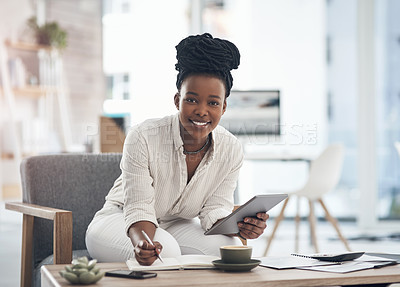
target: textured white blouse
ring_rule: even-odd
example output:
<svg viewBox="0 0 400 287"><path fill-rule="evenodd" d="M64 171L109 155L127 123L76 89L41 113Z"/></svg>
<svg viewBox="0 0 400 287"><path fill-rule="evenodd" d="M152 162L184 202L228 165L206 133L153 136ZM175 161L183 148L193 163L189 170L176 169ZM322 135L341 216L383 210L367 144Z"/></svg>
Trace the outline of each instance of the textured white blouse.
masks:
<svg viewBox="0 0 400 287"><path fill-rule="evenodd" d="M187 219L199 217L203 229L207 230L218 220L230 214L233 208L233 194L236 186L240 168L243 162L243 151L240 142L230 133L219 125L212 133L212 144L197 168L189 183L187 183L187 169L181 136L179 130L179 118L177 114L159 119L148 120L132 128L125 139L122 161L120 165L122 172L107 196L106 200L122 207L124 212L126 233L133 223L140 221L150 221L157 226L160 221L178 217Z"/></svg>

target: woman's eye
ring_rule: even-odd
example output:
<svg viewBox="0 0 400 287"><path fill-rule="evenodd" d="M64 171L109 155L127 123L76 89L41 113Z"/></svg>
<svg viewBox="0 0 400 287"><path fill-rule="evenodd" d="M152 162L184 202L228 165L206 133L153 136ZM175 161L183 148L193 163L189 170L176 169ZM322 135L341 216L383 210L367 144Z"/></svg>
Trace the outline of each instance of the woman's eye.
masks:
<svg viewBox="0 0 400 287"><path fill-rule="evenodd" d="M210 105L214 106L218 106L219 104L219 102L213 101L209 103Z"/></svg>
<svg viewBox="0 0 400 287"><path fill-rule="evenodd" d="M196 101L196 100L191 98L187 98L186 101L186 102L191 103L195 103Z"/></svg>

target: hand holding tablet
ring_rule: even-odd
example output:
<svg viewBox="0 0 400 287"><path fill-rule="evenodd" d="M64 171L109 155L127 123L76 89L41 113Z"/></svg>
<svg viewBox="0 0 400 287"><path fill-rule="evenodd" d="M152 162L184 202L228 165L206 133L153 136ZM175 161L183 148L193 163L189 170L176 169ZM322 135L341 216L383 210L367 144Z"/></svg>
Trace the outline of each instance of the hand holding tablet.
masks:
<svg viewBox="0 0 400 287"><path fill-rule="evenodd" d="M241 221L237 223L239 229L238 236L242 238L249 239L255 239L262 235L267 225L266 222L269 217L269 215L265 212L259 212L254 216L250 217L246 217Z"/></svg>

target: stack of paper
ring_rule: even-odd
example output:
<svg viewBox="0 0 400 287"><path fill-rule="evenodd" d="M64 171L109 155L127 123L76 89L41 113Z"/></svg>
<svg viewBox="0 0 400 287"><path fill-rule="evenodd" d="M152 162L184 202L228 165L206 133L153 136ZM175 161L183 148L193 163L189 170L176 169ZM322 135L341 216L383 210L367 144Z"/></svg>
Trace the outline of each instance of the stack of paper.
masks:
<svg viewBox="0 0 400 287"><path fill-rule="evenodd" d="M344 273L373 268L380 268L386 266L393 265L397 264L397 261L375 256L364 255L359 258L352 261L347 261L340 263L328 266L323 266L303 267L299 267L299 269L330 272L340 273Z"/></svg>
<svg viewBox="0 0 400 287"><path fill-rule="evenodd" d="M372 256L364 254L359 258L354 260L341 262L334 262L322 261L315 259L310 258L293 256L277 257L266 257L260 258L261 262L260 266L268 267L278 269L288 269L293 268L305 270L323 271L327 272L344 273L367 269L385 267L383 266L393 265L399 263L394 259L390 259L376 256Z"/></svg>
<svg viewBox="0 0 400 287"><path fill-rule="evenodd" d="M259 258L261 261L260 266L268 267L276 269L289 269L301 267L305 267L330 265L337 264L334 262L321 261L319 260L310 258L290 256L278 257L280 256L268 256L270 257L265 257Z"/></svg>

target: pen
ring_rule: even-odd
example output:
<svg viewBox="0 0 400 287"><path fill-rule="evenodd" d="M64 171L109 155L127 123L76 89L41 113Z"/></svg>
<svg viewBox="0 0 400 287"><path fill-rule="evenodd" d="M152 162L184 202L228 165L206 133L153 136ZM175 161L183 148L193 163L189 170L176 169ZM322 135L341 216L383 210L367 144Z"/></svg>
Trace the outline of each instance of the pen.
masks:
<svg viewBox="0 0 400 287"><path fill-rule="evenodd" d="M146 240L152 245L155 246L154 244L145 231L141 230L143 231L141 231ZM156 253L159 260L163 263L163 261L161 257L157 251L156 249Z"/></svg>

